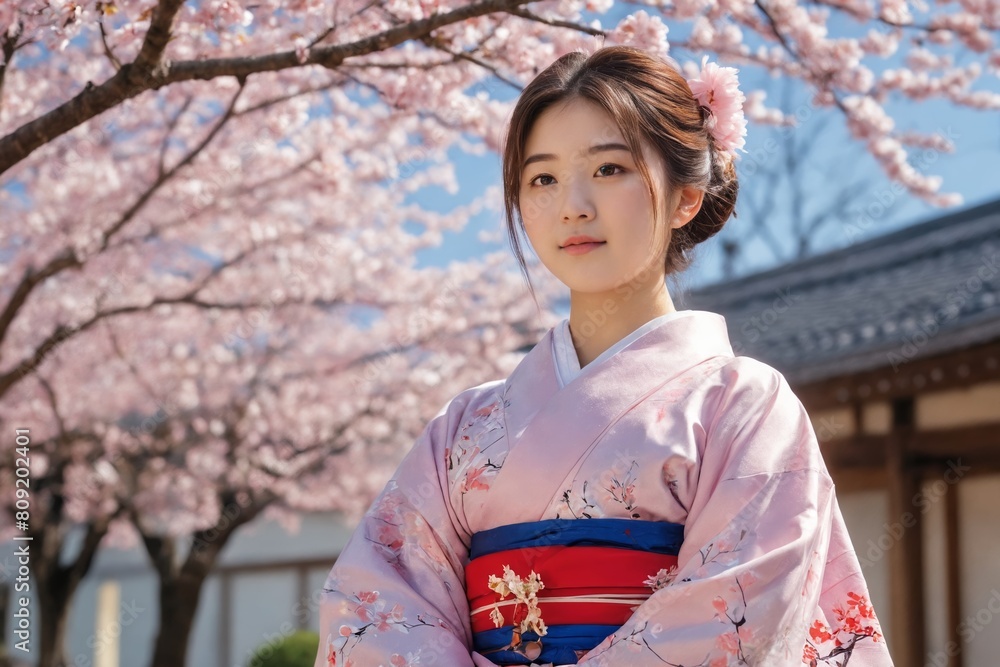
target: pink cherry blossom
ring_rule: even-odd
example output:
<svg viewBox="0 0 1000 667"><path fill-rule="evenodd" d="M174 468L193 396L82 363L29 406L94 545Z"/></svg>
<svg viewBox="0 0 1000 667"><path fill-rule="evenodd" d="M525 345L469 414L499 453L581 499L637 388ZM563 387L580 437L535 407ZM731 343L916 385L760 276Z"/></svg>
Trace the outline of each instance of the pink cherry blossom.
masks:
<svg viewBox="0 0 1000 667"><path fill-rule="evenodd" d="M705 56L698 76L688 80L692 93L699 103L712 111L707 124L719 150L732 152L744 148L746 132L746 120L743 113L744 93L740 91L737 70L732 67L720 67Z"/></svg>

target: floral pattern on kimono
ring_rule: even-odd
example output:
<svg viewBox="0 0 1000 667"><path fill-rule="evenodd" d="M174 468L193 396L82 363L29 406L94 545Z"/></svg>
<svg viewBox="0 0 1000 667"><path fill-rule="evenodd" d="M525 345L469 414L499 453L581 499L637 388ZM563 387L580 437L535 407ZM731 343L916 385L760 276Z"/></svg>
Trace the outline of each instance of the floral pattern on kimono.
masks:
<svg viewBox="0 0 1000 667"><path fill-rule="evenodd" d="M626 471L622 474L613 467L603 472L595 485L591 480L584 480L577 492L572 486L563 492L560 503L563 507L557 510L556 518L573 518L582 519L608 516L609 512L606 507L618 505L611 514L623 514L629 518L636 519L643 518L637 506L636 491L636 475L639 462L632 460ZM569 516L563 516L564 510Z"/></svg>
<svg viewBox="0 0 1000 667"><path fill-rule="evenodd" d="M445 462L450 483L462 494L472 491L488 491L492 480L501 469L507 452L503 447L494 447L504 440L503 408L510 404L505 395L498 395L496 399L490 404L474 410L470 418L462 425L459 436L451 447L445 448Z"/></svg>
<svg viewBox="0 0 1000 667"><path fill-rule="evenodd" d="M744 643L754 641L753 628L747 625L747 592L758 579L751 569L733 577L733 581L728 587L726 596L716 595L710 602L715 619L728 628L717 635L715 642L716 653L709 656L701 663L702 667L725 667L729 665L748 665L747 657L744 653ZM606 638L594 651L599 652L620 644L633 653L648 652L665 665L675 664L658 652L644 637L646 633L655 640L663 631L663 623L647 620L635 625L628 634L615 634ZM713 542L698 551L702 565L695 570L695 575L705 577L713 564L733 564L737 559L736 554L741 550L740 545L749 532L742 528L734 542L723 538ZM645 583L655 592L675 583L678 571L676 565L668 569L662 569L648 577ZM578 659L587 653L581 652ZM639 607L633 607L633 611L638 611ZM692 581L688 578L681 581Z"/></svg>
<svg viewBox="0 0 1000 667"><path fill-rule="evenodd" d="M378 591L362 591L353 595L350 600L344 602L345 611L352 616L352 622L341 625L337 637L329 636L326 645L327 653L327 662L329 667L350 667L355 663L350 657L353 648L363 641L365 637L374 637L381 633L399 632L404 634L416 627L434 625L418 614L413 621L408 620L401 605L396 603L389 607L387 601L382 599ZM410 665L418 663L421 651L415 653L409 652L404 656L395 652L390 658L391 665Z"/></svg>
<svg viewBox="0 0 1000 667"><path fill-rule="evenodd" d="M847 665L858 642L867 639L878 642L882 639L881 631L873 609L866 596L850 590L845 601L834 606L836 624L831 628L822 620L815 620L809 631L809 636L804 649L802 662L810 667L817 667L821 664L842 667Z"/></svg>
<svg viewBox="0 0 1000 667"><path fill-rule="evenodd" d="M411 506L395 480L391 480L370 511L374 534L367 537L382 554L386 562L391 564L401 575L405 575L404 551L413 557L420 558L438 573L443 574L450 565L448 560L437 545L433 530L427 523L423 516Z"/></svg>

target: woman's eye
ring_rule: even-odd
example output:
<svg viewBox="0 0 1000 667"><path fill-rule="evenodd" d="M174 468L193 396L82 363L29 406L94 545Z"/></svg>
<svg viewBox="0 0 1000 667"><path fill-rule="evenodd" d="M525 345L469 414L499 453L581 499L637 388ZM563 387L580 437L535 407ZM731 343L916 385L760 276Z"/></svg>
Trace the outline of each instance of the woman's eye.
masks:
<svg viewBox="0 0 1000 667"><path fill-rule="evenodd" d="M547 178L553 178L549 175L545 174L541 174L533 178L529 181L529 185L534 185L535 183L538 179Z"/></svg>
<svg viewBox="0 0 1000 667"><path fill-rule="evenodd" d="M597 172L605 176L615 175L616 172L608 173L602 171L608 169L618 170L619 172L624 171L623 168L617 165L608 163L598 168ZM531 186L536 185L536 181L545 178L553 178L552 176L545 174L541 174L531 179L528 183ZM546 185L546 183L538 183L538 185Z"/></svg>

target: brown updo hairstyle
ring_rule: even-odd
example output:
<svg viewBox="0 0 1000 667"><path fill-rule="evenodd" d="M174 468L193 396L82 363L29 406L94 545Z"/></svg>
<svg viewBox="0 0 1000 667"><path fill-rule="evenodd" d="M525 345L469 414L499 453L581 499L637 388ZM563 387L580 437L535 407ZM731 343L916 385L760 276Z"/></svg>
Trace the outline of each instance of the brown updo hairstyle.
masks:
<svg viewBox="0 0 1000 667"><path fill-rule="evenodd" d="M709 111L697 103L685 78L671 59L662 59L635 47L609 46L597 50L590 55L577 51L563 55L533 79L519 96L506 131L502 160L506 225L511 243L523 274L531 286L517 232L524 229L519 198L525 147L531 128L542 112L554 104L575 99L585 99L596 104L612 117L623 135L650 194L655 217L654 224L661 225L665 212L663 202L659 202L648 168L642 157L640 138L651 145L664 159L669 187L697 186L705 192L701 208L693 219L678 229L665 228L669 238L664 263L666 276L685 270L692 262L691 249L720 231L734 211L738 192L738 183L732 156L717 150L705 124Z"/></svg>

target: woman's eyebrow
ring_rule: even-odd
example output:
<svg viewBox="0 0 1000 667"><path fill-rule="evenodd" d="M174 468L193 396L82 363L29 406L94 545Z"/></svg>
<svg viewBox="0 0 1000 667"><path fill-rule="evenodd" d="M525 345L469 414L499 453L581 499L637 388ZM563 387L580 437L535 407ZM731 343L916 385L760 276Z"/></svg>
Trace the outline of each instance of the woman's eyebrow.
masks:
<svg viewBox="0 0 1000 667"><path fill-rule="evenodd" d="M592 146L588 149L587 154L592 155L600 152L613 151L630 151L629 147L620 143L606 143ZM558 159L556 155L548 153L543 154L535 154L525 159L523 166L525 168L532 163Z"/></svg>

